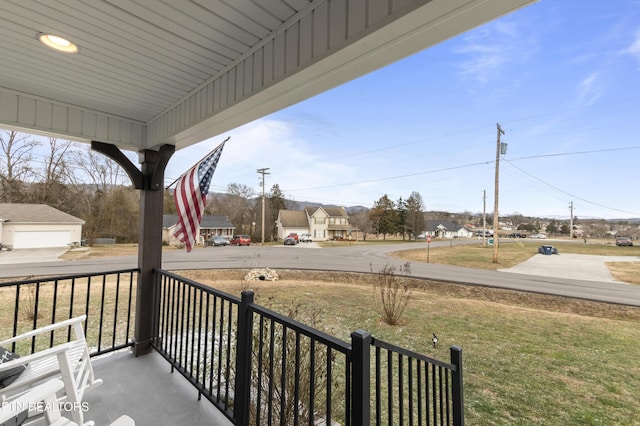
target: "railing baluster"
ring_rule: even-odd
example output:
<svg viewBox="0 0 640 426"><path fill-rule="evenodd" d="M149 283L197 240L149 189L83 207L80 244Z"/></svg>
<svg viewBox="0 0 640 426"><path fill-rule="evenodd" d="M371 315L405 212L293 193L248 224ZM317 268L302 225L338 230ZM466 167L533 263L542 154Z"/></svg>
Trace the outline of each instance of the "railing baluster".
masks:
<svg viewBox="0 0 640 426"><path fill-rule="evenodd" d="M102 346L102 325L104 322L104 305L106 290L106 276L102 276L102 295L100 303L100 325L98 332L98 351L100 351Z"/></svg>
<svg viewBox="0 0 640 426"><path fill-rule="evenodd" d="M211 313L211 352L215 354L216 346L216 325L218 309L218 297L214 296L213 299L213 309ZM213 395L213 379L214 373L216 369L216 361L211 361L211 367L209 367L209 390ZM211 357L214 360L218 360L219 363L219 358L216 358L215 355ZM218 346L220 343L218 341Z"/></svg>
<svg viewBox="0 0 640 426"><path fill-rule="evenodd" d="M300 373L300 363L301 351L300 334L297 330L295 333L295 346L294 369L294 397L293 401L294 413L294 426L297 426L299 423L299 408L300 400L299 402L300 382L301 378Z"/></svg>
<svg viewBox="0 0 640 426"><path fill-rule="evenodd" d="M422 425L423 414L422 409L422 378L421 369L422 361L418 360L416 362L416 372L417 390L417 394L416 403L418 412L417 415L417 424Z"/></svg>
<svg viewBox="0 0 640 426"><path fill-rule="evenodd" d="M217 399L219 402L221 395L221 387L222 367L222 363L224 327L224 307L225 303L224 299L221 299L220 306L220 313L218 335L218 353L217 376Z"/></svg>
<svg viewBox="0 0 640 426"><path fill-rule="evenodd" d="M311 375L310 373L309 400L309 426L314 426L314 418L313 414L315 411L315 388L316 384L315 380L316 362L315 358L316 346L316 342L314 338L310 338L310 358L309 362Z"/></svg>
<svg viewBox="0 0 640 426"><path fill-rule="evenodd" d="M388 425L393 426L393 420L394 416L393 413L393 352L387 349L387 383L388 389L387 393L388 401Z"/></svg>
<svg viewBox="0 0 640 426"><path fill-rule="evenodd" d="M57 323L56 322L56 309L58 293L58 280L54 280L54 291L52 303L51 324ZM50 347L52 347L54 343L54 334L52 330L50 337Z"/></svg>
<svg viewBox="0 0 640 426"><path fill-rule="evenodd" d="M332 350L328 345L327 348L327 370L326 375L327 379L326 386L327 391L326 394L326 420L328 425L332 424L331 423L332 409L332 384L333 380L332 369L332 354L331 356Z"/></svg>
<svg viewBox="0 0 640 426"><path fill-rule="evenodd" d="M263 395L262 381L263 367L263 359L264 337L264 317L260 315L259 322L259 336L258 343L257 366L258 370L257 373L256 396L257 394L256 409L256 415L255 424L257 425L261 424L261 415Z"/></svg>
<svg viewBox="0 0 640 426"><path fill-rule="evenodd" d="M403 358L402 354L398 353L398 407L399 407L398 411L398 415L399 421L396 423L402 426L404 423L404 379L403 362Z"/></svg>
<svg viewBox="0 0 640 426"><path fill-rule="evenodd" d="M118 314L119 300L120 286L120 282L121 274L118 272L116 280L115 293L115 297L114 310L112 319L113 323L112 333L111 346L114 347L116 342L117 334Z"/></svg>
<svg viewBox="0 0 640 426"><path fill-rule="evenodd" d="M408 358L408 398L408 402L409 406L408 407L409 411L408 415L409 421L409 426L413 426L414 422L414 414L413 410L414 406L413 401L414 403L413 380L413 358L409 357Z"/></svg>
<svg viewBox="0 0 640 426"><path fill-rule="evenodd" d="M274 344L275 336L275 324L274 320L270 320L270 325L269 353L269 377L272 379L269 382L268 397L267 401L268 407L268 425L271 426L273 417L273 397L274 387L273 383L274 371L274 362L275 342Z"/></svg>
<svg viewBox="0 0 640 426"><path fill-rule="evenodd" d="M227 349L226 354L225 377L225 408L228 408L230 404L230 392L231 370L231 353L232 345L233 323L232 319L233 315L233 304L229 303L228 306L227 329L226 347Z"/></svg>
<svg viewBox="0 0 640 426"><path fill-rule="evenodd" d="M376 425L380 425L382 422L382 410L381 379L382 375L381 370L381 349L378 345L375 348L375 362L376 366L375 371L375 379L376 409Z"/></svg>

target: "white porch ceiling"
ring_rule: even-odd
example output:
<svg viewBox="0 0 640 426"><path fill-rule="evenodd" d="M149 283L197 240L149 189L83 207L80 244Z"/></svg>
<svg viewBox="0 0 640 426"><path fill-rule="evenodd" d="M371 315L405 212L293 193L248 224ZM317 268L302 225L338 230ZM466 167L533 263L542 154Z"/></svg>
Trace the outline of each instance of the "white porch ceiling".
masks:
<svg viewBox="0 0 640 426"><path fill-rule="evenodd" d="M128 150L156 149L163 144L175 145L179 149L209 138L300 101L419 51L534 1L525 0L0 0L0 127L88 142L93 140L113 144ZM38 32L52 33L69 39L80 47L78 54L61 54L45 48L36 38Z"/></svg>

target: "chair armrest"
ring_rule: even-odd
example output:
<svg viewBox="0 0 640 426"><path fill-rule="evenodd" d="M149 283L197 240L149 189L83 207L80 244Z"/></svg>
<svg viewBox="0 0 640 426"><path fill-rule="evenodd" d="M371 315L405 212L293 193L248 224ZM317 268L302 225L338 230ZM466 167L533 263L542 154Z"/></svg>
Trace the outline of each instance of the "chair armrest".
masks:
<svg viewBox="0 0 640 426"><path fill-rule="evenodd" d="M53 396L64 387L63 382L58 379L52 379L42 384L34 387L25 393L13 400L2 404L2 410L0 410L0 421L3 422L26 410L31 410L39 403Z"/></svg>
<svg viewBox="0 0 640 426"><path fill-rule="evenodd" d="M52 356L56 356L60 353L68 351L72 349L77 343L75 342L67 342L32 354L20 357L4 363L0 364L0 371L8 370L21 365L26 365L35 361L42 359L48 358Z"/></svg>
<svg viewBox="0 0 640 426"><path fill-rule="evenodd" d="M80 323L86 320L86 315L82 315L77 317L46 326L38 328L34 330L27 332L21 334L11 338L1 341L0 342L0 346L6 346L13 343L46 333L62 328L65 328L73 325L77 323Z"/></svg>

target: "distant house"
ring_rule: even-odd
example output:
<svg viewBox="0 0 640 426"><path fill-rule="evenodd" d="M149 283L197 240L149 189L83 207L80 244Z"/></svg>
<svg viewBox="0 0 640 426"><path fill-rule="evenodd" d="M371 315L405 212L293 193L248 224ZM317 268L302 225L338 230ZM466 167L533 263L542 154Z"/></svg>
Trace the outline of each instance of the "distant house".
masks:
<svg viewBox="0 0 640 426"><path fill-rule="evenodd" d="M465 227L449 221L429 221L427 225L426 235L435 238L443 238L447 239L458 238L471 238L475 234L471 230Z"/></svg>
<svg viewBox="0 0 640 426"><path fill-rule="evenodd" d="M44 204L0 203L0 244L16 249L67 247L73 244L80 244L82 236L82 227L85 221Z"/></svg>
<svg viewBox="0 0 640 426"><path fill-rule="evenodd" d="M300 234L305 233L311 234L313 239L324 240L351 238L351 232L355 229L349 224L349 220L345 207L305 207L304 210L297 211L291 210L280 210L276 221L277 233L278 239L282 239L291 233L296 233Z"/></svg>
<svg viewBox="0 0 640 426"><path fill-rule="evenodd" d="M228 216L224 216L204 215L201 220L199 232L199 237L195 244L204 244L205 240L215 235L220 235L229 239L234 235L235 227L230 221ZM178 216L175 214L165 214L163 217L163 242L174 246L178 241L173 235L173 233L178 221Z"/></svg>

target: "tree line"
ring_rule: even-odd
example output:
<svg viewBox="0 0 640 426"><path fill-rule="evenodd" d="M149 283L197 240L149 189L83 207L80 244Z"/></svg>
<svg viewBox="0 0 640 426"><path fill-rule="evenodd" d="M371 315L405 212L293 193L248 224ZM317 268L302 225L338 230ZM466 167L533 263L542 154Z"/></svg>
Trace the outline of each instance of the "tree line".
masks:
<svg viewBox="0 0 640 426"><path fill-rule="evenodd" d="M129 177L119 165L107 157L90 149L89 145L53 138L41 138L9 130L0 130L0 203L15 203L45 204L84 220L83 237L91 242L100 237L116 238L118 242L137 242L140 201L140 193L132 187ZM374 202L371 208L363 207L349 210L349 223L361 232L366 240L368 233L385 238L390 235L411 239L426 230L426 215L432 220L451 220L463 225L467 223L481 223L481 217L468 212L456 213L431 211L427 215L423 200L419 193L413 192L405 199L391 200L386 194ZM262 236L262 199L253 188L239 183L230 183L224 193L211 193L204 214L227 216L236 229L236 233L249 234L255 242ZM286 198L279 184L274 184L265 196L265 241L272 241L277 239L276 219L280 210L296 209L296 202ZM579 221L593 237L605 237L621 225L602 220L583 220ZM540 220L516 214L509 217L515 229L543 230ZM164 214L176 213L172 189L164 193ZM568 232L568 224L553 219L546 227L547 232ZM638 224L625 223L625 233L638 237ZM492 215L487 215L487 225L492 226Z"/></svg>
<svg viewBox="0 0 640 426"><path fill-rule="evenodd" d="M83 237L91 242L97 238L108 237L122 243L137 242L140 201L140 192L134 189L128 176L118 164L109 158L90 149L89 145L53 138L42 138L10 130L0 130L0 203L13 203L45 204L84 220ZM251 187L236 183L232 183L227 186L225 193L210 194L204 214L226 216L236 228L237 233L250 234L254 240L262 234L262 200ZM276 183L265 197L265 238L268 242L276 237L275 223L279 210L291 208L292 202L286 200L280 186ZM165 190L163 213L176 214L173 189Z"/></svg>

